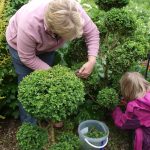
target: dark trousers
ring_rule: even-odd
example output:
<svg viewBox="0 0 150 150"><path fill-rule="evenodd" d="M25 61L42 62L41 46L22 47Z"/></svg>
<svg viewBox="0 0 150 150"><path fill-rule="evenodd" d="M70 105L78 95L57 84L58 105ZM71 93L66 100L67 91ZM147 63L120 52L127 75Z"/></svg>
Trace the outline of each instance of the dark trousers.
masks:
<svg viewBox="0 0 150 150"><path fill-rule="evenodd" d="M18 52L14 49L8 45L9 52L11 56L12 60L15 70L16 74L17 72L18 78L18 83L20 83L20 82L25 76L31 74L29 73L33 72L33 70L24 65L20 60L19 55L18 57ZM20 118L21 122L27 122L32 124L36 124L36 119L34 118L25 111L21 103L19 101L19 108ZM54 51L52 52L48 52L41 54L38 55L39 58L49 65L52 66L54 61L55 52Z"/></svg>

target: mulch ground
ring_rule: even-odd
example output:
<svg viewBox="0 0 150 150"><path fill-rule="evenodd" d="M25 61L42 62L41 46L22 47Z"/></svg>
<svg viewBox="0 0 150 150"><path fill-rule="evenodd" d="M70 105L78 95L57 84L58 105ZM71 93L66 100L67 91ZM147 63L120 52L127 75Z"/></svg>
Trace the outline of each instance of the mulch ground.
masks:
<svg viewBox="0 0 150 150"><path fill-rule="evenodd" d="M3 119L5 120L0 120L0 150L18 150L17 146L16 137L16 133L18 129L19 125L20 127L20 122L18 120L12 119Z"/></svg>

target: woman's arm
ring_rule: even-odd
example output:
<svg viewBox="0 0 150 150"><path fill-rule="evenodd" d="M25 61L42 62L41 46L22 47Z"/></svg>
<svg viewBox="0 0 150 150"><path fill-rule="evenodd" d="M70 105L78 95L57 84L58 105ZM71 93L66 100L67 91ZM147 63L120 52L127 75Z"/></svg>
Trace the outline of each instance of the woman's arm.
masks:
<svg viewBox="0 0 150 150"><path fill-rule="evenodd" d="M96 26L91 19L84 10L81 6L79 6L79 10L84 21L83 36L84 36L88 51L88 60L80 69L77 75L80 77L87 78L91 73L93 69L96 62L96 58L98 54L99 48L99 40L100 40L99 36L99 32Z"/></svg>

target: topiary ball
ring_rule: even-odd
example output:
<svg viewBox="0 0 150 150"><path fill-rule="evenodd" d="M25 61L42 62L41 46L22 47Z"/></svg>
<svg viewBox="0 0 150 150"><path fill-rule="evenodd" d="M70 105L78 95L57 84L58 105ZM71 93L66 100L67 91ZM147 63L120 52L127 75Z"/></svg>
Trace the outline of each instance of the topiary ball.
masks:
<svg viewBox="0 0 150 150"><path fill-rule="evenodd" d="M129 5L129 0L95 0L95 3L102 9L106 11L107 11L113 8L121 8L127 5L128 3Z"/></svg>
<svg viewBox="0 0 150 150"><path fill-rule="evenodd" d="M117 85L116 81L120 81L119 80L124 73L125 72L127 72L135 63L136 65L138 61L144 59L145 51L144 47L141 43L129 40L129 41L124 42L122 45L116 48L112 51L108 53L107 62L107 63L109 67L110 72L111 70L111 74L109 78L114 85Z"/></svg>
<svg viewBox="0 0 150 150"><path fill-rule="evenodd" d="M48 143L48 132L47 134L46 130L42 129L37 126L34 126L30 124L26 123L24 123L19 129L16 136L17 138L18 144L20 149L23 150L42 150L44 146Z"/></svg>
<svg viewBox="0 0 150 150"><path fill-rule="evenodd" d="M134 60L135 58L135 62L137 60L141 60L145 58L146 51L143 44L139 42L134 42L136 41L128 40L130 41L126 41L122 46L123 50L124 48L129 54L130 52L130 56L131 54Z"/></svg>
<svg viewBox="0 0 150 150"><path fill-rule="evenodd" d="M111 88L105 88L100 91L99 92L97 96L97 103L102 107L109 109L114 109L114 107L116 107L118 105L119 101L119 97L115 89Z"/></svg>
<svg viewBox="0 0 150 150"><path fill-rule="evenodd" d="M54 121L60 121L66 119L66 117L76 111L79 105L83 103L84 99L85 92L84 91L84 86L82 82L69 68L58 65L56 67L55 65L52 69L46 70L42 70L36 71L25 77L21 82L19 86L18 94L18 98L19 100L22 104L26 111L34 117L40 119L50 119Z"/></svg>
<svg viewBox="0 0 150 150"><path fill-rule="evenodd" d="M136 29L137 25L136 27L136 21L132 14L131 13L126 11L122 9L112 9L111 11L107 12L104 22L106 27L107 27L108 31L112 32L113 33L117 33L121 35L129 35L133 34Z"/></svg>

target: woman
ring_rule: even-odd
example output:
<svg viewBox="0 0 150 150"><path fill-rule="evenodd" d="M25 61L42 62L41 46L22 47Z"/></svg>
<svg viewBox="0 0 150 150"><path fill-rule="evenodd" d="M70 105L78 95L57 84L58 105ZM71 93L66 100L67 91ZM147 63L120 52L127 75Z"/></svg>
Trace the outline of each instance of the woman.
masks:
<svg viewBox="0 0 150 150"><path fill-rule="evenodd" d="M48 69L52 66L54 58L54 51L61 47L66 41L69 41L79 37L84 36L87 45L88 53L88 59L86 63L78 70L77 76L82 78L86 78L90 75L92 71L96 61L96 57L98 53L99 45L99 32L96 26L89 17L83 9L79 3L74 0L33 0L20 8L12 17L9 22L6 33L6 37L9 47L9 51L12 57L13 62L16 72L18 75L18 84L22 79L22 78L31 73L32 71L40 69ZM28 116L20 104L19 109L20 107L20 113L21 121L34 122L33 119Z"/></svg>

